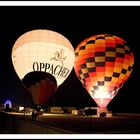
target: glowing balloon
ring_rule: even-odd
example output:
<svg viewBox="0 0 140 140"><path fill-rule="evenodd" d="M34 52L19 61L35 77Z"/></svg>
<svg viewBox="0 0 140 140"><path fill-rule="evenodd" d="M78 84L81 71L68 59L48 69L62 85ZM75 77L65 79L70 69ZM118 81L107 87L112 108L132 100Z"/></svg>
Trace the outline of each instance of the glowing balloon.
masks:
<svg viewBox="0 0 140 140"><path fill-rule="evenodd" d="M75 59L75 63L74 67L76 74L83 85L91 96L95 101L100 108L105 108L112 99L117 93L119 89L123 86L124 82L128 79L132 71L134 62L134 57L132 53L124 40L116 36L107 34L101 34L99 35L95 35L90 37L86 39L78 45L75 51L76 58Z"/></svg>
<svg viewBox="0 0 140 140"><path fill-rule="evenodd" d="M49 74L51 73L41 72L28 72L30 73L26 74L22 81L22 84L30 100L35 107L36 108L45 106L55 93L55 92L57 88L57 84L56 80L53 75Z"/></svg>
<svg viewBox="0 0 140 140"><path fill-rule="evenodd" d="M33 30L24 34L18 38L13 47L12 52L12 59L13 65L17 74L21 80L22 80L24 76L28 73L32 71L39 71L46 72L51 74L56 78L58 86L61 85L68 76L73 68L75 56L73 47L72 46L68 39L67 39L62 35L56 32L48 30Z"/></svg>

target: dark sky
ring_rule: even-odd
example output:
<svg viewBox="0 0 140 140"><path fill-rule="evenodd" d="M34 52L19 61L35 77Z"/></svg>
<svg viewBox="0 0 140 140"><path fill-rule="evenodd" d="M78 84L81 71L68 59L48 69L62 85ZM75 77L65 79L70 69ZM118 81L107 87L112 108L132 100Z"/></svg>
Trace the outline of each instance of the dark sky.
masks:
<svg viewBox="0 0 140 140"><path fill-rule="evenodd" d="M123 87L109 104L108 107L111 110L121 112L140 112L140 93L139 89L140 85L140 34L140 19L139 21L140 7L138 6L133 7L131 6L68 6L1 6L0 9L0 102L3 103L6 99L10 99L14 103L22 104L25 102L29 102L21 87L21 83L17 76L12 63L11 56L11 52L13 45L18 37L28 31L35 29L46 29L55 31L65 36L71 43L75 49L80 42L86 38L96 34L105 33L113 34L122 38L127 41L128 45L133 53L135 57L135 61L134 68L132 74L127 82L125 83ZM59 88L55 95L56 101L56 105L61 106L96 106L96 104L90 96L77 78L73 68L73 70L67 79ZM52 99L49 104L52 105Z"/></svg>

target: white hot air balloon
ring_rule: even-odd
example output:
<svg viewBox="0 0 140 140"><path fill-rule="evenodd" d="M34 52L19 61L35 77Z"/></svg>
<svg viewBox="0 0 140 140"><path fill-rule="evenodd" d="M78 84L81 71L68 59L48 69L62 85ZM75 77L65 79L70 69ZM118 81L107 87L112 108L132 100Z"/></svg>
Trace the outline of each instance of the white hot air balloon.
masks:
<svg viewBox="0 0 140 140"><path fill-rule="evenodd" d="M68 39L66 38L62 35L56 32L49 30L41 29L37 29L39 30L33 30L26 33L19 37L15 43L12 49L12 60L14 68L17 74L21 80L23 79L26 74L32 71L39 71L46 72L51 74L56 78L58 86L62 84L67 77L68 77L72 70L74 65L75 56L73 47Z"/></svg>

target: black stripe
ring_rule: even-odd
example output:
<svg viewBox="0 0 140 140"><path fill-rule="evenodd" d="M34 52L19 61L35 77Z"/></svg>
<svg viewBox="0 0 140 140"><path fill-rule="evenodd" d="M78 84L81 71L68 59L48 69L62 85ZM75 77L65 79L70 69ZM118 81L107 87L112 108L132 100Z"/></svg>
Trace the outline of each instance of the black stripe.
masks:
<svg viewBox="0 0 140 140"><path fill-rule="evenodd" d="M121 72L121 73L126 74L127 70L123 68Z"/></svg>
<svg viewBox="0 0 140 140"><path fill-rule="evenodd" d="M113 72L113 77L119 77L120 75L120 73Z"/></svg>
<svg viewBox="0 0 140 140"><path fill-rule="evenodd" d="M111 81L112 77L106 77L105 75L105 81Z"/></svg>
<svg viewBox="0 0 140 140"><path fill-rule="evenodd" d="M95 40L89 40L86 44L86 45L89 44L95 44Z"/></svg>
<svg viewBox="0 0 140 140"><path fill-rule="evenodd" d="M90 76L88 75L90 74L86 73L82 75L84 75L84 78L88 78Z"/></svg>
<svg viewBox="0 0 140 140"><path fill-rule="evenodd" d="M98 85L100 86L104 86L104 81L98 81Z"/></svg>
<svg viewBox="0 0 140 140"><path fill-rule="evenodd" d="M95 57L98 56L105 56L105 52L95 52Z"/></svg>
<svg viewBox="0 0 140 140"><path fill-rule="evenodd" d="M87 68L86 64L81 64L80 67L81 69L86 68Z"/></svg>
<svg viewBox="0 0 140 140"><path fill-rule="evenodd" d="M78 72L80 76L81 73L82 74L81 68Z"/></svg>
<svg viewBox="0 0 140 140"><path fill-rule="evenodd" d="M115 62L115 57L106 57L105 60L107 62Z"/></svg>
<svg viewBox="0 0 140 140"><path fill-rule="evenodd" d="M106 46L105 51L111 51L116 52L116 48L112 47L107 47Z"/></svg>
<svg viewBox="0 0 140 140"><path fill-rule="evenodd" d="M95 62L95 66L97 67L101 67L105 66L105 62Z"/></svg>
<svg viewBox="0 0 140 140"><path fill-rule="evenodd" d="M105 39L105 36L98 36L97 35L96 40L101 39Z"/></svg>
<svg viewBox="0 0 140 140"><path fill-rule="evenodd" d="M116 44L116 48L123 48L124 50L124 46L121 44Z"/></svg>
<svg viewBox="0 0 140 140"><path fill-rule="evenodd" d="M116 53L116 57L124 58L125 54L123 53Z"/></svg>
<svg viewBox="0 0 140 140"><path fill-rule="evenodd" d="M82 46L78 49L81 50L85 50L85 46L86 48L85 44L84 46Z"/></svg>
<svg viewBox="0 0 140 140"><path fill-rule="evenodd" d="M88 70L88 72L96 72L96 68L94 67L92 68L87 68Z"/></svg>
<svg viewBox="0 0 140 140"><path fill-rule="evenodd" d="M86 61L87 62L95 62L95 57L89 57L91 58L87 58Z"/></svg>

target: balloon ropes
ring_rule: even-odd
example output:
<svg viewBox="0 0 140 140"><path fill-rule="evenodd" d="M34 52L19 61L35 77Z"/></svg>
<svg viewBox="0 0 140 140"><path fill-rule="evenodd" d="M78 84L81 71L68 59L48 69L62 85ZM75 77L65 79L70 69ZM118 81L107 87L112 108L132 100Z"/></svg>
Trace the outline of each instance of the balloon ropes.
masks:
<svg viewBox="0 0 140 140"><path fill-rule="evenodd" d="M75 51L75 55L76 55L74 67L77 76L83 85L94 100L100 108L105 109L108 104L118 92L125 82L129 77L133 69L134 60L134 56L127 45L126 41L119 37L113 35L107 34L98 34L100 35L95 35L88 38L81 42L77 47Z"/></svg>

